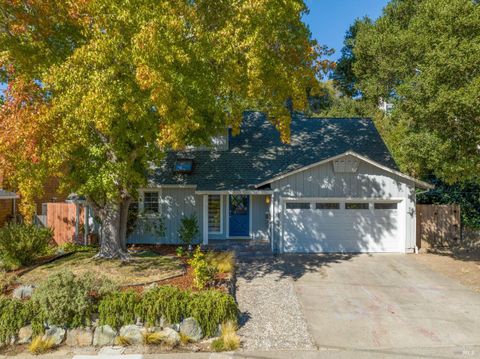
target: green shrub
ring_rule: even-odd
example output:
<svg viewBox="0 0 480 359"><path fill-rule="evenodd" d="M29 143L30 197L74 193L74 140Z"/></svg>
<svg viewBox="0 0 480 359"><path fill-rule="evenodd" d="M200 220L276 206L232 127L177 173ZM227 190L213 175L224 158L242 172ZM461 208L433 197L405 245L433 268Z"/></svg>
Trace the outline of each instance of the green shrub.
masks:
<svg viewBox="0 0 480 359"><path fill-rule="evenodd" d="M203 253L198 245L193 256L188 262L192 266L193 270L194 282L195 286L199 289L203 289L208 283L214 279L217 270L216 267L208 262L204 253Z"/></svg>
<svg viewBox="0 0 480 359"><path fill-rule="evenodd" d="M136 311L140 298L138 294L132 290L121 292L114 292L104 297L100 302L98 307L100 324L103 325L109 325L113 328L118 329L124 325L132 324L136 324Z"/></svg>
<svg viewBox="0 0 480 359"><path fill-rule="evenodd" d="M96 252L98 249L98 247L93 245L81 245L74 243L67 242L60 245L60 249L65 252L68 253L89 252Z"/></svg>
<svg viewBox="0 0 480 359"><path fill-rule="evenodd" d="M233 323L237 322L239 312L238 307L234 299L231 295L214 290L206 290L203 291L192 293L188 304L188 315L194 317L199 323L203 331L206 336L214 336L218 328L218 324L231 321Z"/></svg>
<svg viewBox="0 0 480 359"><path fill-rule="evenodd" d="M22 327L27 324L29 319L31 316L29 309L30 307L26 305L21 301L16 299L12 299L4 296L0 296L0 348L2 343L8 343L11 337L17 334L18 330Z"/></svg>
<svg viewBox="0 0 480 359"><path fill-rule="evenodd" d="M17 224L11 223L0 229L0 261L6 269L16 269L22 266L29 265L37 258L48 253L49 248L49 244L52 238L52 231L46 228L38 227L34 225Z"/></svg>
<svg viewBox="0 0 480 359"><path fill-rule="evenodd" d="M197 218L195 214L190 215L192 216L186 216L181 219L181 225L179 231L178 229L178 234L181 241L186 245L191 245L195 239L199 236L200 232Z"/></svg>
<svg viewBox="0 0 480 359"><path fill-rule="evenodd" d="M138 307L137 313L147 325L154 326L163 316L169 323L178 323L184 317L188 307L189 293L188 291L181 290L173 286L162 286L160 287L153 288L144 293L143 297Z"/></svg>
<svg viewBox="0 0 480 359"><path fill-rule="evenodd" d="M112 291L115 287L112 282L104 278L96 278L90 274L76 278L72 272L60 272L52 275L37 288L31 298L32 304L36 313L35 320L37 325L41 322L74 328L90 324L91 320L91 316L96 310L96 298Z"/></svg>

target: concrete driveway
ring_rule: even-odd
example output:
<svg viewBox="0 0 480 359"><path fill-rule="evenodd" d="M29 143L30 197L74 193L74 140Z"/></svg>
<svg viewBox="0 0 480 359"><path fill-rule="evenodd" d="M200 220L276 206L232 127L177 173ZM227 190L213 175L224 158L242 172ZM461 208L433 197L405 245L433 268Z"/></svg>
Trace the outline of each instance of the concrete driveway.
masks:
<svg viewBox="0 0 480 359"><path fill-rule="evenodd" d="M445 277L431 270L414 260L413 255L382 254L378 255L336 256L288 256L281 259L286 265L285 275L290 275L311 335L319 348L356 349L364 350L373 349L397 349L410 351L416 348L454 348L452 354L464 353L476 355L468 350L468 346L480 344L480 295ZM302 261L307 264L303 269Z"/></svg>

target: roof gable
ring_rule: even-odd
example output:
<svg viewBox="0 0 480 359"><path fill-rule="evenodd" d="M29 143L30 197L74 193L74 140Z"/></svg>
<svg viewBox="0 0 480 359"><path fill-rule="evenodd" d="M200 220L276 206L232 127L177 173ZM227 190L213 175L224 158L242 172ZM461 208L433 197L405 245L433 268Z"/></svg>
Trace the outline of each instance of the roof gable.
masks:
<svg viewBox="0 0 480 359"><path fill-rule="evenodd" d="M321 165L338 160L339 159L352 156L362 161L366 162L387 172L398 176L409 181L411 181L418 187L426 189L430 189L434 188L434 186L426 182L418 180L412 177L402 173L398 171L385 166L375 161L371 160L352 151L348 151L344 153L303 167L285 174L277 176L256 185L255 187L258 188L262 187L266 185L299 173Z"/></svg>

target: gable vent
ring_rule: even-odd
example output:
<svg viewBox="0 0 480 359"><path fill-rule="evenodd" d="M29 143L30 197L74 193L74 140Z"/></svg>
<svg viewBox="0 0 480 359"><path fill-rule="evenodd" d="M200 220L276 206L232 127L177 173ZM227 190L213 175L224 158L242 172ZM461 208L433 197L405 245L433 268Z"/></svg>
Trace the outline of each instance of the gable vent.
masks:
<svg viewBox="0 0 480 359"><path fill-rule="evenodd" d="M334 160L333 163L334 172L337 173L356 173L358 169L359 165L359 161L357 159L353 158L341 158L343 159Z"/></svg>

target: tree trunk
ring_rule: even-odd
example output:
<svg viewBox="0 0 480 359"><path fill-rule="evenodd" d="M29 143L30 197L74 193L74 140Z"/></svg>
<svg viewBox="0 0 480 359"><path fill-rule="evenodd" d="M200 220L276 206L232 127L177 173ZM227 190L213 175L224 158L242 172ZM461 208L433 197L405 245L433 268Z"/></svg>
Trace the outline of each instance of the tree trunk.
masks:
<svg viewBox="0 0 480 359"><path fill-rule="evenodd" d="M117 258L124 260L128 260L129 256L127 252L126 243L126 220L128 213L128 201L125 200L121 203L108 203L105 207L98 209L98 214L102 222L101 229L100 251L97 256L100 258L112 259Z"/></svg>

